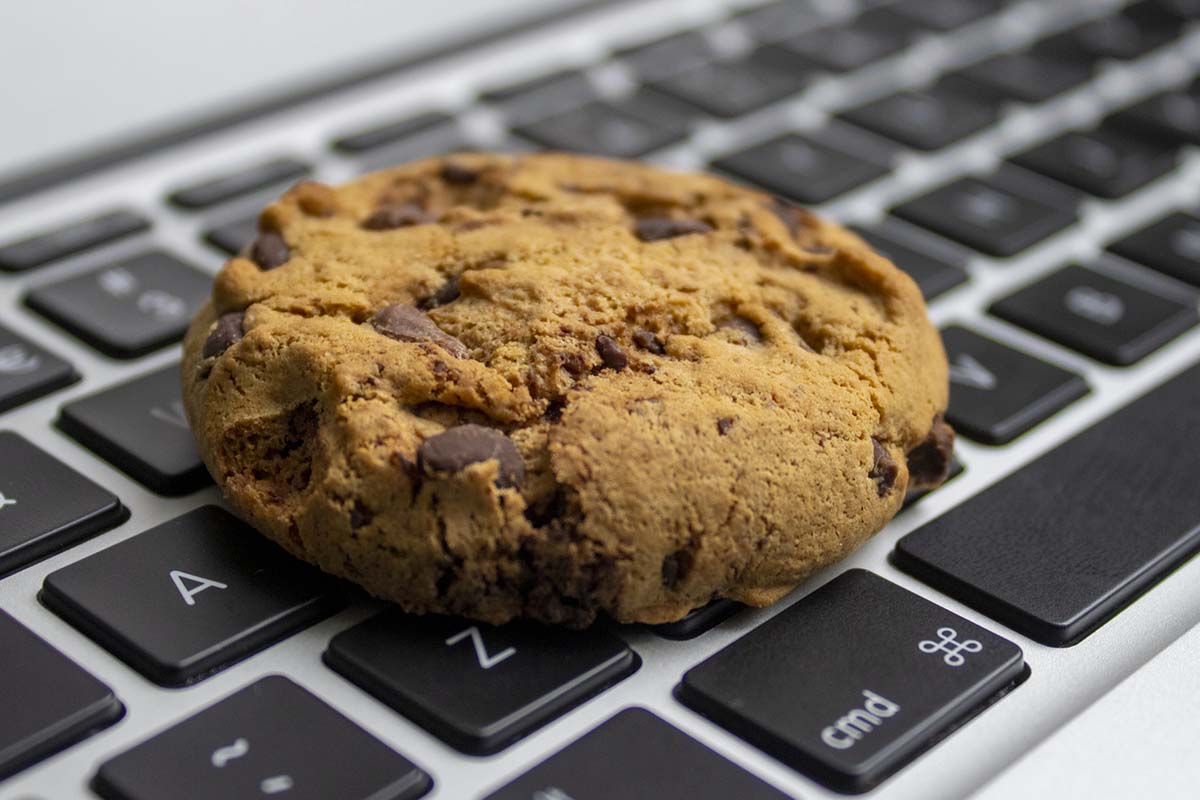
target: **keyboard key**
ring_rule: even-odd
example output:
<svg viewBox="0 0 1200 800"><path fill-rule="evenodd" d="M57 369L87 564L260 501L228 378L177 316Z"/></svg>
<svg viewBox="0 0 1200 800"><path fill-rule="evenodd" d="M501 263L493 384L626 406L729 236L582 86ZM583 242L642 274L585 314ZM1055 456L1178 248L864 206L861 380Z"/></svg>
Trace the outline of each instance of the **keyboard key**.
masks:
<svg viewBox="0 0 1200 800"><path fill-rule="evenodd" d="M281 182L297 180L310 172L310 165L295 158L278 158L247 167L174 191L168 196L168 200L178 207L190 210L205 209L270 187Z"/></svg>
<svg viewBox="0 0 1200 800"><path fill-rule="evenodd" d="M997 445L1009 442L1089 392L1088 384L1082 376L1050 364L959 326L952 326L941 331L950 367L951 401L946 417L958 433L985 444Z"/></svg>
<svg viewBox="0 0 1200 800"><path fill-rule="evenodd" d="M0 781L33 763L57 752L116 722L125 714L122 705L108 688L0 609L0 688L0 697L4 698L5 713L0 714Z"/></svg>
<svg viewBox="0 0 1200 800"><path fill-rule="evenodd" d="M898 206L892 211L896 216L934 231L987 254L1002 257L1013 256L1077 221L1076 211L1042 202L1037 193L998 173L988 179L965 177Z"/></svg>
<svg viewBox="0 0 1200 800"><path fill-rule="evenodd" d="M809 77L800 70L779 69L772 66L765 57L753 55L739 60L713 62L648 84L651 88L690 104L712 115L729 118L743 115L795 94L806 86Z"/></svg>
<svg viewBox="0 0 1200 800"><path fill-rule="evenodd" d="M693 639L717 626L744 608L742 604L726 599L716 599L699 608L695 609L678 621L651 626L655 634L667 639L681 641Z"/></svg>
<svg viewBox="0 0 1200 800"><path fill-rule="evenodd" d="M396 143L440 127L450 125L454 118L443 112L426 112L418 115L380 123L368 128L341 136L331 143L334 149L347 154L356 155Z"/></svg>
<svg viewBox="0 0 1200 800"><path fill-rule="evenodd" d="M678 695L685 704L784 763L836 791L858 793L874 787L1021 680L1024 669L1023 654L1016 645L872 573L853 568L684 674Z"/></svg>
<svg viewBox="0 0 1200 800"><path fill-rule="evenodd" d="M643 708L630 708L622 711L486 798L490 800L608 800L614 798L653 798L665 800L787 800L787 796Z"/></svg>
<svg viewBox="0 0 1200 800"><path fill-rule="evenodd" d="M314 568L296 560L226 512L214 506L201 507L48 575L39 596L45 605L154 682L171 688L192 683L281 639L331 613L340 604L339 587Z"/></svg>
<svg viewBox="0 0 1200 800"><path fill-rule="evenodd" d="M913 278L927 301L967 281L967 275L963 267L964 258L953 254L948 246L929 241L929 237L923 237L924 245L917 236L901 236L893 232L893 228L884 225L871 230L855 229L873 248Z"/></svg>
<svg viewBox="0 0 1200 800"><path fill-rule="evenodd" d="M1109 120L1114 126L1130 130L1139 135L1149 137L1169 145L1200 144L1200 82L1187 91L1166 92L1155 95L1111 116Z"/></svg>
<svg viewBox="0 0 1200 800"><path fill-rule="evenodd" d="M893 11L910 18L928 28L941 32L951 31L995 13L1004 7L1004 0L900 0L888 7Z"/></svg>
<svg viewBox="0 0 1200 800"><path fill-rule="evenodd" d="M8 574L37 560L122 523L129 516L117 497L39 449L15 433L0 430L0 576Z"/></svg>
<svg viewBox="0 0 1200 800"><path fill-rule="evenodd" d="M80 376L69 363L0 325L0 413L76 382Z"/></svg>
<svg viewBox="0 0 1200 800"><path fill-rule="evenodd" d="M1195 476L1200 470L1200 367L1194 367L899 541L894 556L896 565L927 583L1037 641L1054 646L1071 646L1086 637L1200 548L1200 493L1195 491Z"/></svg>
<svg viewBox="0 0 1200 800"><path fill-rule="evenodd" d="M1088 65L1049 56L1042 53L1027 50L993 56L956 73L948 79L953 85L961 82L968 91L974 87L976 96L983 95L998 100L1008 99L1029 103L1041 103L1053 98L1088 81L1093 75Z"/></svg>
<svg viewBox="0 0 1200 800"><path fill-rule="evenodd" d="M809 204L823 203L886 174L888 168L856 155L796 134L787 134L716 160L711 165L716 169L785 197Z"/></svg>
<svg viewBox="0 0 1200 800"><path fill-rule="evenodd" d="M27 305L105 354L115 358L127 359L137 357L182 339L193 316L210 296L211 278L164 251L151 251L62 281L33 289L26 297Z"/></svg>
<svg viewBox="0 0 1200 800"><path fill-rule="evenodd" d="M827 21L821 10L815 6L812 0L778 0L743 12L737 16L738 22L755 38L764 41L773 41L789 37L822 25Z"/></svg>
<svg viewBox="0 0 1200 800"><path fill-rule="evenodd" d="M1200 286L1200 217L1191 214L1175 213L1168 217L1114 243L1108 247L1111 251L1163 273L1196 286Z"/></svg>
<svg viewBox="0 0 1200 800"><path fill-rule="evenodd" d="M1091 63L1106 60L1128 60L1138 58L1178 37L1180 29L1179 23L1154 7L1153 3L1143 2L1132 5L1117 13L1104 16L1051 37L1034 47L1060 58L1066 57Z"/></svg>
<svg viewBox="0 0 1200 800"><path fill-rule="evenodd" d="M208 230L203 237L205 241L223 251L230 256L236 255L258 235L258 216L254 216L229 222Z"/></svg>
<svg viewBox="0 0 1200 800"><path fill-rule="evenodd" d="M989 309L992 314L1101 361L1118 366L1131 365L1198 323L1196 303L1172 299L1097 272L1073 264L994 303Z"/></svg>
<svg viewBox="0 0 1200 800"><path fill-rule="evenodd" d="M498 106L511 123L523 124L583 105L597 97L594 86L583 72L575 70L567 70L539 76L519 83L484 91L480 96L484 101Z"/></svg>
<svg viewBox="0 0 1200 800"><path fill-rule="evenodd" d="M0 246L0 271L15 272L27 270L131 235L149 229L150 224L147 219L129 210L118 210L68 224L56 229L39 233L23 240Z"/></svg>
<svg viewBox="0 0 1200 800"><path fill-rule="evenodd" d="M155 492L166 495L183 495L211 483L208 472L201 460L180 399L180 367L176 364L63 406L57 423L59 428Z"/></svg>
<svg viewBox="0 0 1200 800"><path fill-rule="evenodd" d="M636 158L680 140L687 132L687 123L666 127L636 115L611 102L598 101L553 117L514 128L514 132L550 149L582 152L618 158Z"/></svg>
<svg viewBox="0 0 1200 800"><path fill-rule="evenodd" d="M1177 161L1175 149L1147 140L1136 138L1114 129L1101 128L1096 130L1070 132L1013 157L1015 163L1097 196L1112 199L1123 197L1173 170Z"/></svg>
<svg viewBox="0 0 1200 800"><path fill-rule="evenodd" d="M619 50L614 55L625 63L643 80L654 80L706 64L714 59L716 54L705 36L700 31L687 31Z"/></svg>
<svg viewBox="0 0 1200 800"><path fill-rule="evenodd" d="M924 90L902 91L841 113L840 118L919 150L932 151L948 146L995 123L1000 111L994 104L980 103L947 87L938 85Z"/></svg>
<svg viewBox="0 0 1200 800"><path fill-rule="evenodd" d="M287 678L275 675L265 677L102 764L93 781L94 790L107 800L157 800L168 797L174 800L259 800L270 795L297 800L412 800L429 792L433 782L413 764L321 700Z"/></svg>
<svg viewBox="0 0 1200 800"><path fill-rule="evenodd" d="M327 665L460 751L477 755L496 753L637 670L640 661L622 640L598 627L579 632L517 623L498 628L447 617L416 617L388 610L333 638L325 655Z"/></svg>
<svg viewBox="0 0 1200 800"><path fill-rule="evenodd" d="M896 25L894 15L882 10L867 13L852 23L842 24L804 32L780 42L767 51L774 57L781 59L786 56L800 65L836 73L853 71L898 53L907 48L913 41L912 31Z"/></svg>

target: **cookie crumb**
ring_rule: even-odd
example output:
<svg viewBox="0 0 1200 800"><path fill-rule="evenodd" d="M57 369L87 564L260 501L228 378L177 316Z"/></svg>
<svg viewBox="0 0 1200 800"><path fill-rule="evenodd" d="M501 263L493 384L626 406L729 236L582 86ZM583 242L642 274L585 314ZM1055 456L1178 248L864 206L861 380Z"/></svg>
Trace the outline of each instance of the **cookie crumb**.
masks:
<svg viewBox="0 0 1200 800"><path fill-rule="evenodd" d="M663 343L655 333L644 329L636 329L632 336L634 343L639 347L655 355L664 355L666 351Z"/></svg>

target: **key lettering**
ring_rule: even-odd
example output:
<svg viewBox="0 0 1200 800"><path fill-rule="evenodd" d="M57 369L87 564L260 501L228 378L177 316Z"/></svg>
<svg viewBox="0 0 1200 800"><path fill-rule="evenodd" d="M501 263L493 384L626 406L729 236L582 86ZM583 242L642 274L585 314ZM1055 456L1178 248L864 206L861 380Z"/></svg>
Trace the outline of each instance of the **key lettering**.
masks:
<svg viewBox="0 0 1200 800"><path fill-rule="evenodd" d="M294 781L289 775L278 775L263 780L260 785L261 792L265 795L273 795L285 792L294 787Z"/></svg>
<svg viewBox="0 0 1200 800"><path fill-rule="evenodd" d="M950 365L949 376L952 382L973 388L988 391L995 389L997 385L997 380L996 376L971 355L966 353L960 353Z"/></svg>
<svg viewBox="0 0 1200 800"><path fill-rule="evenodd" d="M165 406L155 406L149 412L152 417L163 422L182 429L187 429L188 425L182 401L176 399Z"/></svg>
<svg viewBox="0 0 1200 800"><path fill-rule="evenodd" d="M1200 227L1193 227L1176 230L1171 237L1171 248L1179 255L1190 260L1200 262Z"/></svg>
<svg viewBox="0 0 1200 800"><path fill-rule="evenodd" d="M230 745L220 748L213 752L210 759L213 766L217 768L223 768L228 762L245 756L249 751L249 744L247 740L243 738L238 738Z"/></svg>
<svg viewBox="0 0 1200 800"><path fill-rule="evenodd" d="M943 627L936 630L940 641L923 640L917 645L921 652L931 654L939 652L944 652L943 660L948 666L957 667L965 664L965 658L962 653L976 653L982 651L982 646L979 641L971 639L959 641L957 637L957 633L953 628Z"/></svg>
<svg viewBox="0 0 1200 800"><path fill-rule="evenodd" d="M15 505L17 504L17 501L18 500L6 497L4 493L0 491L0 511L5 507Z"/></svg>
<svg viewBox="0 0 1200 800"><path fill-rule="evenodd" d="M824 728L821 733L821 739L827 745L835 749L842 750L851 748L866 735L870 733L899 711L899 705L870 690L863 690L865 701L861 709L853 709L833 724Z"/></svg>
<svg viewBox="0 0 1200 800"><path fill-rule="evenodd" d="M1101 325L1110 326L1120 322L1125 312L1124 304L1119 296L1087 286L1076 286L1067 292L1064 301L1068 310L1079 316Z"/></svg>
<svg viewBox="0 0 1200 800"><path fill-rule="evenodd" d="M517 653L516 649L511 647L505 649L494 655L489 655L487 651L481 634L477 627L472 626L444 640L446 646L452 646L469 637L472 641L479 666L486 670L493 667Z"/></svg>
<svg viewBox="0 0 1200 800"><path fill-rule="evenodd" d="M22 346L18 344L11 344L0 349L0 374L15 375L32 373L41 366L41 359L35 354L29 352Z"/></svg>
<svg viewBox="0 0 1200 800"><path fill-rule="evenodd" d="M551 786L537 791L533 794L531 800L574 800L571 795L556 787Z"/></svg>
<svg viewBox="0 0 1200 800"><path fill-rule="evenodd" d="M194 606L196 595L210 588L227 589L227 584L210 579L173 569L169 574L172 581L187 605Z"/></svg>

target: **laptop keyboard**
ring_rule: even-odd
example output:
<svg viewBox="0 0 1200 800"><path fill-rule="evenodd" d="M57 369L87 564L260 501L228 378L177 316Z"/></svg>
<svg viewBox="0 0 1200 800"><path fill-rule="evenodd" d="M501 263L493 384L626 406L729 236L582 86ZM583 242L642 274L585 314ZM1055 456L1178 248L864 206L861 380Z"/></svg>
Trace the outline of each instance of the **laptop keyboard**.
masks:
<svg viewBox="0 0 1200 800"><path fill-rule="evenodd" d="M752 5L658 1L600 9L594 29L563 21L520 48L539 59L460 53L407 84L371 85L251 124L241 144L228 134L98 185L78 178L90 205L12 204L0 232L0 498L0 693L11 713L0 720L0 795L39 798L484 798L538 800L827 797L847 792L906 797L964 796L1162 648L1200 615L1200 594L1176 608L1182 574L1153 589L1200 548L1200 505L1196 501L1200 323L1200 8L1191 0L1044 3L1033 0L780 0ZM178 344L223 260L253 242L261 203L305 175L334 182L399 161L461 149L582 151L718 172L842 220L912 273L942 331L952 372L949 420L961 434L952 482L915 502L858 553L766 610L719 599L674 624L596 627L583 632L404 616L297 562L223 511L187 429L178 392Z"/></svg>

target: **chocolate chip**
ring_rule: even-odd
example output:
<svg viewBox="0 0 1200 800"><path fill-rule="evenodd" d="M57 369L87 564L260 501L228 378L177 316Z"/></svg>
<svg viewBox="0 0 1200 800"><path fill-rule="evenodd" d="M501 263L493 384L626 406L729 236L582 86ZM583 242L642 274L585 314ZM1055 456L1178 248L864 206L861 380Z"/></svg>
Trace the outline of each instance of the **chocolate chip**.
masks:
<svg viewBox="0 0 1200 800"><path fill-rule="evenodd" d="M429 224L436 221L436 217L412 202L403 204L384 206L372 213L362 224L363 229L377 231L388 230L411 226Z"/></svg>
<svg viewBox="0 0 1200 800"><path fill-rule="evenodd" d="M579 353L568 353L560 355L560 361L565 371L576 378L580 377L587 369L586 361Z"/></svg>
<svg viewBox="0 0 1200 800"><path fill-rule="evenodd" d="M441 330L426 314L414 307L402 304L392 304L379 311L372 320L373 327L382 334L401 342L422 342L426 341L439 345L453 356L465 359L469 354L468 348L460 341Z"/></svg>
<svg viewBox="0 0 1200 800"><path fill-rule="evenodd" d="M762 342L762 335L759 326L751 320L740 316L737 316L720 321L716 326L720 329L728 329L740 334L744 344L756 344Z"/></svg>
<svg viewBox="0 0 1200 800"><path fill-rule="evenodd" d="M354 504L349 511L349 519L352 529L358 529L370 524L374 518L374 512L359 500L355 500Z"/></svg>
<svg viewBox="0 0 1200 800"><path fill-rule="evenodd" d="M788 230L793 239L802 228L811 229L817 226L816 217L810 212L805 209L795 206L782 199L776 198L767 206L769 210L781 221Z"/></svg>
<svg viewBox="0 0 1200 800"><path fill-rule="evenodd" d="M214 328L207 338L203 346L202 353L203 358L209 358L221 355L231 346L242 340L244 333L243 325L245 313L241 311L224 313L219 317Z"/></svg>
<svg viewBox="0 0 1200 800"><path fill-rule="evenodd" d="M701 234L710 232L714 229L708 224L698 220L677 219L661 217L649 217L640 219L636 222L635 231L637 238L644 242L651 242L668 239L691 234Z"/></svg>
<svg viewBox="0 0 1200 800"><path fill-rule="evenodd" d="M508 436L496 430L476 424L466 424L451 428L424 441L417 450L418 464L425 474L440 473L458 473L469 465L495 459L499 464L499 472L496 481L500 487L511 487L519 485L524 476L524 462L516 445Z"/></svg>
<svg viewBox="0 0 1200 800"><path fill-rule="evenodd" d="M930 434L919 444L907 453L907 463L910 475L909 489L932 489L944 482L950 470L953 453L954 431L942 419L939 414L934 420Z"/></svg>
<svg viewBox="0 0 1200 800"><path fill-rule="evenodd" d="M432 295L424 299L418 303L418 307L426 310L442 306L454 301L460 296L460 277L456 275L450 278Z"/></svg>
<svg viewBox="0 0 1200 800"><path fill-rule="evenodd" d="M290 250L282 235L276 232L267 232L259 235L252 245L250 256L263 270L272 270L286 263L290 258Z"/></svg>
<svg viewBox="0 0 1200 800"><path fill-rule="evenodd" d="M449 162L443 166L440 172L440 176L442 180L449 184L456 185L469 185L474 183L478 180L480 173L453 162Z"/></svg>
<svg viewBox="0 0 1200 800"><path fill-rule="evenodd" d="M694 556L690 549L680 549L670 554L663 559L661 566L661 576L662 584L668 588L675 588L679 582L686 578L693 564Z"/></svg>
<svg viewBox="0 0 1200 800"><path fill-rule="evenodd" d="M725 436L729 430L733 427L735 420L733 417L724 417L718 419L716 425L719 435Z"/></svg>
<svg viewBox="0 0 1200 800"><path fill-rule="evenodd" d="M619 371L625 369L628 365L628 358L617 342L605 334L601 334L596 337L595 347L603 363L608 368Z"/></svg>
<svg viewBox="0 0 1200 800"><path fill-rule="evenodd" d="M874 436L872 440L874 451L874 464L868 476L876 481L879 497L884 497L893 488L899 473L899 467L888 451Z"/></svg>
<svg viewBox="0 0 1200 800"><path fill-rule="evenodd" d="M664 355L666 351L663 343L655 333L644 329L636 329L632 336L634 343L639 347L655 355Z"/></svg>

